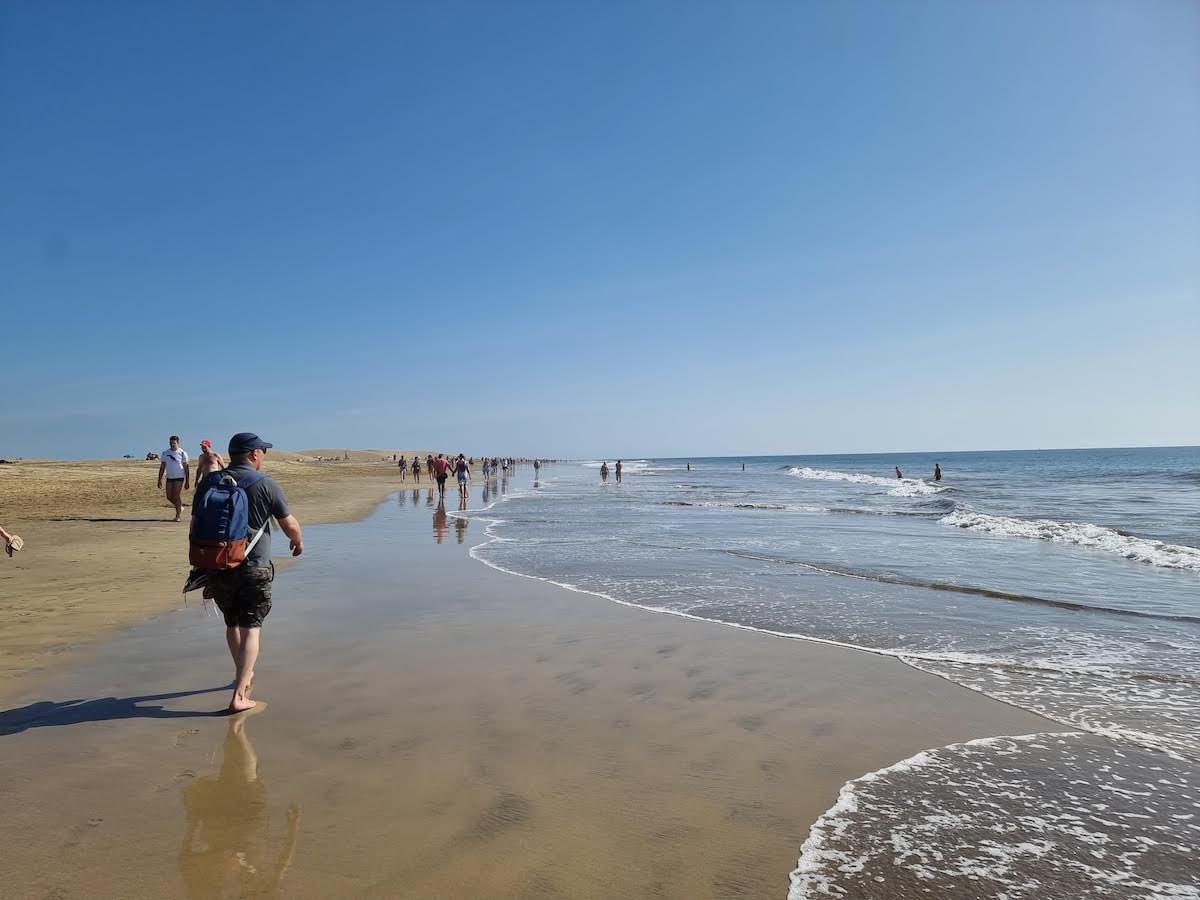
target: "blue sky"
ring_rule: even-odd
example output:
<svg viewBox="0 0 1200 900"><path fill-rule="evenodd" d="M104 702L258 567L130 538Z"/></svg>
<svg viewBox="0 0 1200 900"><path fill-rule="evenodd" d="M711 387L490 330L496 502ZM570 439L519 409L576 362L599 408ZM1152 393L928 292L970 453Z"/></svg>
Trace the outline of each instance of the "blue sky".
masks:
<svg viewBox="0 0 1200 900"><path fill-rule="evenodd" d="M285 447L435 447L558 457L1200 444L1200 6L1187 2L1088 2L770 3L8 3L0 6L0 342L6 391L0 403L0 455L91 457L159 449L173 431L189 446L248 428Z"/></svg>

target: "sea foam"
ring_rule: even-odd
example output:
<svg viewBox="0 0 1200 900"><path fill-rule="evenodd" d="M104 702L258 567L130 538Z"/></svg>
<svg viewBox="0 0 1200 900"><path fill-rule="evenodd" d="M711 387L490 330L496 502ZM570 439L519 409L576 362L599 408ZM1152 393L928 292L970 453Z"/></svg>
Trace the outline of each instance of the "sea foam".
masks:
<svg viewBox="0 0 1200 900"><path fill-rule="evenodd" d="M914 496L935 494L943 490L940 486L932 485L918 479L904 478L887 478L865 474L816 469L809 467L792 467L787 473L795 477L817 480L842 481L853 483L889 487L888 494L894 496Z"/></svg>
<svg viewBox="0 0 1200 900"><path fill-rule="evenodd" d="M1110 528L1093 524L1043 519L1027 519L990 515L960 508L939 519L940 524L999 535L1032 538L1088 547L1118 554L1126 558L1165 568L1190 570L1200 574L1200 549L1183 545L1175 545L1152 539L1125 534Z"/></svg>
<svg viewBox="0 0 1200 900"><path fill-rule="evenodd" d="M1200 898L1200 889L1191 860L1200 831L1195 815L1200 809L1195 768L1179 773L1164 769L1157 753L1124 747L1096 736L1062 732L979 739L924 752L846 783L836 802L812 827L791 877L789 900L851 896L865 900L900 896L1005 897L1014 900L1038 900L1050 896L1085 896L1099 900L1125 900L1130 897ZM1121 778L1097 777L1120 766Z"/></svg>

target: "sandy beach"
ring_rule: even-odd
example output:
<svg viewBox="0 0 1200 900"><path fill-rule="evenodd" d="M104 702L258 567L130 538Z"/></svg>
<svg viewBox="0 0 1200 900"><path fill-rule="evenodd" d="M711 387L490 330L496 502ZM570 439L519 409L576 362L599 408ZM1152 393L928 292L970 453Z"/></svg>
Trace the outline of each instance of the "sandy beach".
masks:
<svg viewBox="0 0 1200 900"><path fill-rule="evenodd" d="M1045 731L1045 721L878 656L645 612L484 567L467 557L480 525L450 529L437 544L438 521L427 491L403 490L361 522L309 528L305 558L279 575L276 608L265 631L258 692L267 708L237 720L211 714L225 703L229 675L219 619L201 605L162 613L118 632L33 679L8 679L17 690L0 722L0 793L9 812L0 828L6 848L0 873L12 896L782 897L806 832L846 781L927 748L979 736ZM367 476L363 492L382 484Z"/></svg>
<svg viewBox="0 0 1200 900"><path fill-rule="evenodd" d="M76 655L115 630L182 603L179 589L187 573L186 523L173 523L173 510L156 484L159 462L140 460L99 460L74 462L26 461L0 467L0 524L26 539L26 549L0 566L0 614L6 624L0 630L0 700L16 689L13 682L40 675L63 655ZM362 519L398 482L395 465L380 458L397 451L353 450L350 462L316 462L313 457L341 455L343 451L319 450L273 453L263 468L283 485L298 517L305 525ZM191 504L192 491L184 493L184 504Z"/></svg>

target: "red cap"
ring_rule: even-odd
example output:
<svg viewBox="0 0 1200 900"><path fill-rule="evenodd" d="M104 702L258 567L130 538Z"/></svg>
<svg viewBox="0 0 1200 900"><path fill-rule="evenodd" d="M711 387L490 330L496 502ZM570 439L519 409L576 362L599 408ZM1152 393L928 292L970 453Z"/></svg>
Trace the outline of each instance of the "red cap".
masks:
<svg viewBox="0 0 1200 900"><path fill-rule="evenodd" d="M211 447L211 441L207 439L203 439L200 443L202 447Z"/></svg>

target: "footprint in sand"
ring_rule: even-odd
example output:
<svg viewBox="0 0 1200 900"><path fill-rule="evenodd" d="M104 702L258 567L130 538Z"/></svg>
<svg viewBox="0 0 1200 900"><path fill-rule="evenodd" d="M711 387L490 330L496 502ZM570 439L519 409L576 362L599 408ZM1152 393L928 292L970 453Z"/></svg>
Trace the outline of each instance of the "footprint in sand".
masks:
<svg viewBox="0 0 1200 900"><path fill-rule="evenodd" d="M189 737L199 734L199 729L194 728L178 731L175 742L176 746L182 746Z"/></svg>

